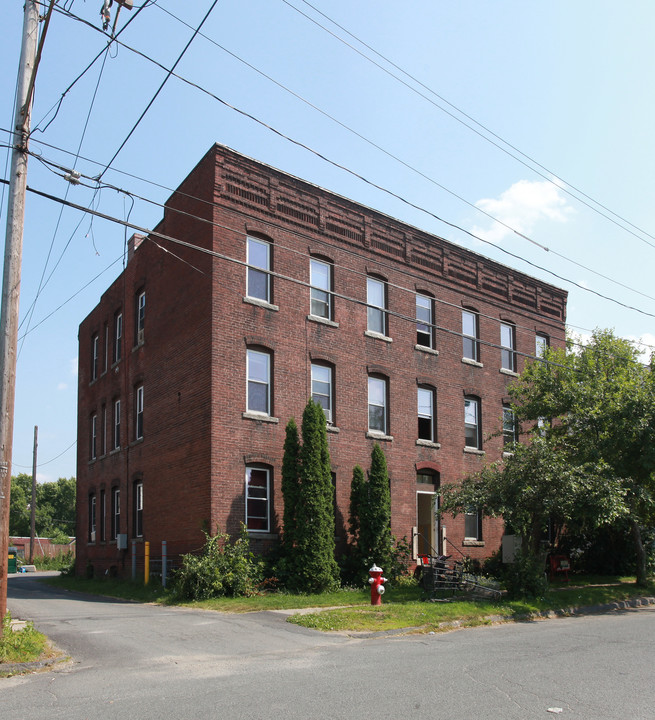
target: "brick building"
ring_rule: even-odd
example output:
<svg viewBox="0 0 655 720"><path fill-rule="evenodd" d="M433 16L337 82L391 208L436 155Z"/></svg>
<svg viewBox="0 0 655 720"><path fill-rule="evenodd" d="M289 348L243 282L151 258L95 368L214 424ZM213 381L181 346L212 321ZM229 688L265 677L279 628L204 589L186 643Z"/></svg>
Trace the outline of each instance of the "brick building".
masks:
<svg viewBox="0 0 655 720"><path fill-rule="evenodd" d="M280 479L285 426L291 416L299 422L308 397L312 396L325 407L336 498L336 537L344 543L353 465L369 466L372 443L379 442L387 458L391 485L393 534L410 538L417 527L419 552L433 548L485 558L500 546L502 521L479 518L475 512L438 523L433 512L434 493L440 482L452 482L502 457L504 444L514 438L506 388L528 357L538 354L543 344L563 345L565 336L566 292L220 146L208 152L167 202L163 219L150 236L130 239L127 266L79 328L77 570L129 574L133 542L140 565L146 539L157 556L165 539L170 557L201 547L204 528L238 532L240 522L247 522L254 550L265 550L278 536L283 512Z"/></svg>

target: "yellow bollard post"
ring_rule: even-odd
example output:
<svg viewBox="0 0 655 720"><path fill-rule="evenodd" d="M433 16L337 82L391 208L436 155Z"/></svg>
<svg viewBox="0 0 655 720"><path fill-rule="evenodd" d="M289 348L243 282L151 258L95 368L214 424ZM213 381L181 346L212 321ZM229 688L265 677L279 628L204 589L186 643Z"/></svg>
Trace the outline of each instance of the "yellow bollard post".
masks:
<svg viewBox="0 0 655 720"><path fill-rule="evenodd" d="M147 540L144 544L145 551L144 562L144 584L148 585L149 581L150 569L149 567L150 563L150 545Z"/></svg>

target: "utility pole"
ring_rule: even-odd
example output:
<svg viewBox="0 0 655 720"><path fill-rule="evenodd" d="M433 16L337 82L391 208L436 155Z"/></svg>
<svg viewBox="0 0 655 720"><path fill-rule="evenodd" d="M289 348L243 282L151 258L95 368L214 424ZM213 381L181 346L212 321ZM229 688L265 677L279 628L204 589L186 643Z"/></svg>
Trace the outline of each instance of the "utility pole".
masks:
<svg viewBox="0 0 655 720"><path fill-rule="evenodd" d="M9 521L16 367L24 214L27 177L27 146L30 128L30 117L37 58L38 30L39 17L37 1L25 0L22 41L13 129L11 170L7 209L7 218L0 323L0 572L0 619L5 618L7 602L7 592Z"/></svg>
<svg viewBox="0 0 655 720"><path fill-rule="evenodd" d="M30 538L29 564L33 564L34 545L35 535L36 505L37 464L38 432L38 426L35 426L34 431L33 459L32 482L31 507Z"/></svg>

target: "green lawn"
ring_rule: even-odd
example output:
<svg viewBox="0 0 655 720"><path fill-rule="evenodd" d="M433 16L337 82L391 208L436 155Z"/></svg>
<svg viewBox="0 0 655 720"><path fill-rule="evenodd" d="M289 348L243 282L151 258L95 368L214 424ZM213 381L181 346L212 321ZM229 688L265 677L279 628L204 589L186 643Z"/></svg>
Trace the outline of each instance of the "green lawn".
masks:
<svg viewBox="0 0 655 720"><path fill-rule="evenodd" d="M570 583L554 583L543 599L528 601L461 600L446 602L425 602L423 591L416 585L388 586L381 606L371 607L369 589L345 590L315 595L296 595L278 592L262 594L247 598L223 598L184 604L186 606L233 613L314 608L330 608L318 612L290 616L290 622L322 630L378 631L412 627L424 632L439 630L442 623L458 622L468 626L489 623L488 617L512 619L547 611L566 611L572 608L601 604L643 596L655 596L655 582L644 588L637 588L633 577L583 577L573 576ZM45 581L71 590L104 595L142 602L172 603L160 585L144 586L138 583L106 579L89 580L66 577L49 578Z"/></svg>
<svg viewBox="0 0 655 720"><path fill-rule="evenodd" d="M34 629L33 625L29 623L19 629L12 627L11 616L8 612L2 624L2 635L0 639L0 676L4 676L3 665L15 663L35 661L53 655L52 651L49 647L46 637Z"/></svg>

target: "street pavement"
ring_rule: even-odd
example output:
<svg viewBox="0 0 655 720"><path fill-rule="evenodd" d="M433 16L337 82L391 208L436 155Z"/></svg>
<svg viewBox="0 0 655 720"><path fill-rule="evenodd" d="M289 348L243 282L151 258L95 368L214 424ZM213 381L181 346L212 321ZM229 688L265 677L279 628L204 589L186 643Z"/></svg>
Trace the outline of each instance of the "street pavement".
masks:
<svg viewBox="0 0 655 720"><path fill-rule="evenodd" d="M9 579L9 607L14 617L30 620L72 658L69 662L39 673L0 679L0 719L5 720L88 720L215 719L322 718L429 719L468 720L495 718L524 720L553 717L598 720L655 718L654 648L655 609L649 607L591 616L508 624L427 635L356 637L312 631L286 623L285 614L268 612L236 615L125 602L67 592L38 582L38 575L16 575Z"/></svg>

